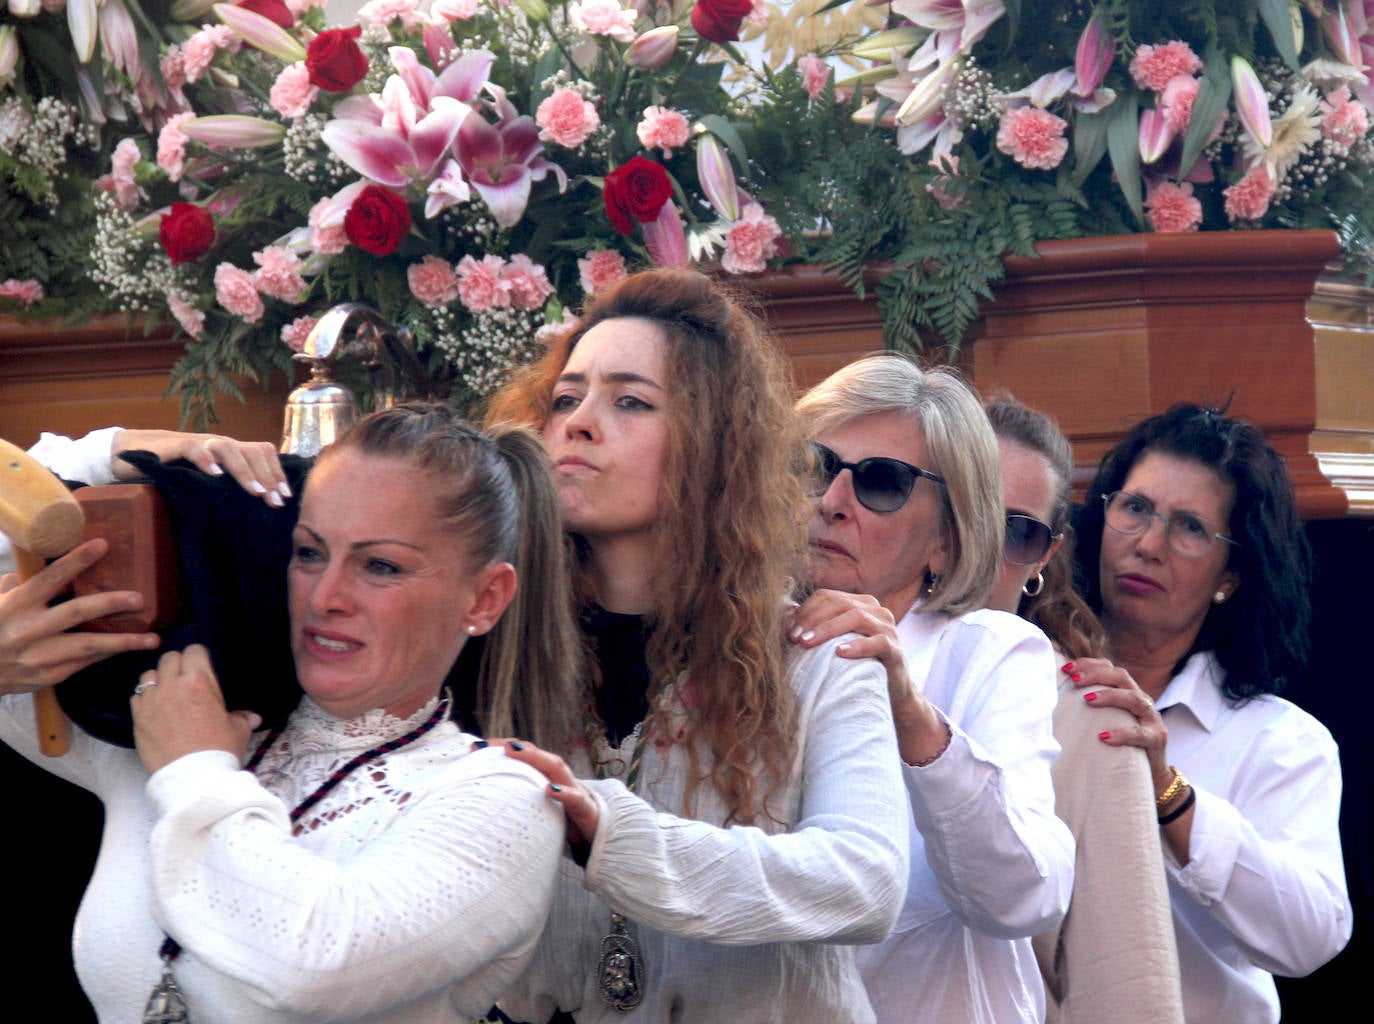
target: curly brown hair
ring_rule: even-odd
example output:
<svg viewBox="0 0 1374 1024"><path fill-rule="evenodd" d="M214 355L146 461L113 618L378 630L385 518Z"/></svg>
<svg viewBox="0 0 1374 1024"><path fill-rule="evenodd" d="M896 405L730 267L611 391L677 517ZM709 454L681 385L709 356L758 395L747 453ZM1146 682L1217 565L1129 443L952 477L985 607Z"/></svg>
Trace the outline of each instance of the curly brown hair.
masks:
<svg viewBox="0 0 1374 1024"><path fill-rule="evenodd" d="M793 700L786 678L785 597L804 562L806 501L801 474L804 448L791 411L791 367L746 302L700 272L663 268L632 275L591 301L578 324L551 342L544 358L518 372L489 406L488 421L508 420L541 428L549 417L555 384L574 347L589 330L603 321L634 316L658 324L666 341L669 444L659 516L654 528L657 573L647 657L652 681L649 703L666 682L685 675L696 691L696 716L688 744L692 768L684 811L690 811L696 786L709 780L730 809L729 820L750 824L767 811L768 798L789 778L795 750ZM586 545L579 543L578 589L585 607L593 598L586 577ZM702 750L710 753L710 767L703 775Z"/></svg>

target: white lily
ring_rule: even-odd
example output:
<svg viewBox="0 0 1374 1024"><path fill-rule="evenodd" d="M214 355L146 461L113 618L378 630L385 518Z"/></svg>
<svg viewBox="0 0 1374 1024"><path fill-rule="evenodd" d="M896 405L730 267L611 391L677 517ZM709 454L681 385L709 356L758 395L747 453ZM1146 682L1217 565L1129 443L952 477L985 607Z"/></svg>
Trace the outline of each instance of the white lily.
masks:
<svg viewBox="0 0 1374 1024"><path fill-rule="evenodd" d="M80 63L87 63L93 58L97 37L98 13L97 0L69 0L67 8L67 20L75 54Z"/></svg>

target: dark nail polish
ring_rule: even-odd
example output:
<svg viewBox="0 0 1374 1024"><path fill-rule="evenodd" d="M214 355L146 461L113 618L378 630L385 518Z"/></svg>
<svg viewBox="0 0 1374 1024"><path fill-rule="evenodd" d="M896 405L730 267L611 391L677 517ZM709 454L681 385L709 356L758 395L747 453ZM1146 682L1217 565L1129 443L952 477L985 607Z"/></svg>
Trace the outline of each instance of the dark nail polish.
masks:
<svg viewBox="0 0 1374 1024"><path fill-rule="evenodd" d="M479 739L473 742L472 747L476 749L484 748L489 746L489 742L483 739Z"/></svg>
<svg viewBox="0 0 1374 1024"><path fill-rule="evenodd" d="M525 749L523 744L517 741L511 741L509 745L511 749L518 751L522 751Z"/></svg>
<svg viewBox="0 0 1374 1024"><path fill-rule="evenodd" d="M549 786L550 790L557 793L561 793L563 791L563 787L558 784L554 783L550 783Z"/></svg>

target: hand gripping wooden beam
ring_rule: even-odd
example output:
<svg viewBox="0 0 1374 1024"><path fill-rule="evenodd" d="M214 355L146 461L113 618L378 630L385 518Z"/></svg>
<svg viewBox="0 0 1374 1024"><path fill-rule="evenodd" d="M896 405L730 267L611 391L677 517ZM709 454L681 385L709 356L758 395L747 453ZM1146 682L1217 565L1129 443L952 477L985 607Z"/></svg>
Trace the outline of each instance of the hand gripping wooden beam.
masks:
<svg viewBox="0 0 1374 1024"><path fill-rule="evenodd" d="M84 528L84 514L80 505L68 489L55 475L18 447L0 439L0 530L12 541L17 568L22 582L42 570L47 560L64 554L82 542ZM50 686L33 694L40 746L46 755L59 756L67 752L69 741L68 725Z"/></svg>

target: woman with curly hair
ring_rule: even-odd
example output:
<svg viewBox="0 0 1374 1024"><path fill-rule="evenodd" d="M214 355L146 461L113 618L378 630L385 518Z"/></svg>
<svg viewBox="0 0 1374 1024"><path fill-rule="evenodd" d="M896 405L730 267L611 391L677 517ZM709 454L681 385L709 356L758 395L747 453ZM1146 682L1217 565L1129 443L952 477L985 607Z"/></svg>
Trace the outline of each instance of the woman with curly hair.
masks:
<svg viewBox="0 0 1374 1024"><path fill-rule="evenodd" d="M890 931L901 903L907 853L897 757L882 668L874 661L836 659L833 644L805 651L789 647L785 633L790 581L803 563L803 447L792 420L787 366L750 313L700 273L663 269L632 276L593 301L579 324L498 395L487 418L540 426L553 465L565 520L575 548L583 627L594 665L586 694L587 743L568 757L513 741L507 751L547 774L551 797L565 807L576 864L567 860L550 920L530 971L501 1004L516 1019L544 1021L559 1007L579 1020L873 1021L854 962L853 944L879 941Z"/></svg>
<svg viewBox="0 0 1374 1024"><path fill-rule="evenodd" d="M1300 976L1313 971L1342 949L1351 934L1351 920L1338 827L1341 775L1338 751L1328 731L1312 716L1277 695L1304 665L1310 616L1308 553L1284 460L1255 426L1194 404L1181 404L1139 423L1103 458L1088 493L1078 533L1086 596L1106 626L1114 662L1079 658L1066 668L1092 708L1125 709L1132 719L1099 732L1101 743L1142 748L1147 754L1179 951L1185 1020L1272 1024L1281 1009L1272 975Z"/></svg>

